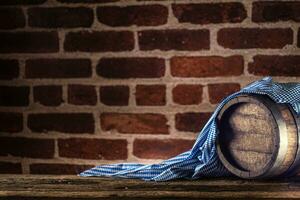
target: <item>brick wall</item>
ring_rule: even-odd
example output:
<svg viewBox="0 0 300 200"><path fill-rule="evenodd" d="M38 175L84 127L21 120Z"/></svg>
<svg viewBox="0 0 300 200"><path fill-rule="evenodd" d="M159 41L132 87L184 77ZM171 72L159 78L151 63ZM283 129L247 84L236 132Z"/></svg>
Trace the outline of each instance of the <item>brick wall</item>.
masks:
<svg viewBox="0 0 300 200"><path fill-rule="evenodd" d="M173 156L190 148L199 132L219 101L225 96L266 75L270 75L281 81L300 81L300 2L260 1L194 1L180 0L176 1L58 0L8 0L0 2L0 141L0 173L27 173L72 174L97 164L123 162L139 162L150 163Z"/></svg>

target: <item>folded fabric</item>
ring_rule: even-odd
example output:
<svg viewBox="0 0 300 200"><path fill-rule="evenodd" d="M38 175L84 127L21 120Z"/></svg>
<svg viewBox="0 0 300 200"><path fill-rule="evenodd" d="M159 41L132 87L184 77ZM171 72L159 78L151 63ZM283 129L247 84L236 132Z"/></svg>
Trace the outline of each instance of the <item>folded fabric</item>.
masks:
<svg viewBox="0 0 300 200"><path fill-rule="evenodd" d="M300 115L300 83L279 83L273 82L271 77L266 77L249 85L237 92L227 97L219 104L206 124L199 134L191 150L157 164L148 164L148 165L133 163L113 164L97 166L91 169L85 171L79 174L81 176L101 176L127 178L135 178L150 181L164 181L181 178L188 179L197 179L203 177L215 177L228 176L232 175L224 168L219 159L216 150L216 141L219 130L218 129L216 121L216 117L223 106L231 99L240 95L247 94L267 95L274 101L277 103L287 103L291 106L298 116Z"/></svg>

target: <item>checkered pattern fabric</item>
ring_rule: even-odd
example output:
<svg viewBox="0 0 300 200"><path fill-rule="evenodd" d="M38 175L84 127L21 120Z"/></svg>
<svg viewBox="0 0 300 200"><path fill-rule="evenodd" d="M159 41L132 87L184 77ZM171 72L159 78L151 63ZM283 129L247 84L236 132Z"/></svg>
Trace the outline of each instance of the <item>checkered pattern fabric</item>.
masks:
<svg viewBox="0 0 300 200"><path fill-rule="evenodd" d="M267 95L277 103L287 103L291 106L298 116L300 116L300 83L279 83L273 82L271 77L266 77L249 85L224 99L217 107L213 114L199 134L191 150L157 164L148 164L148 165L132 163L114 164L97 166L91 169L85 171L79 174L81 176L105 176L110 177L133 178L141 179L149 181L166 181L180 178L189 179L198 179L202 177L211 177L230 176L230 174L221 163L218 157L216 149L216 141L219 130L218 129L216 121L217 114L226 103L233 98L245 94L250 94Z"/></svg>

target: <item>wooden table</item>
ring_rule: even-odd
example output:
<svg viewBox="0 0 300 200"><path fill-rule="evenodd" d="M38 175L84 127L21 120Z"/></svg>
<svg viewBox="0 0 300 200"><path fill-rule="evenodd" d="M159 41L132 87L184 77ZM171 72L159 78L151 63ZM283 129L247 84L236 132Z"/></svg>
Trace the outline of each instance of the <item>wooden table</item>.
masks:
<svg viewBox="0 0 300 200"><path fill-rule="evenodd" d="M27 200L85 200L90 199L94 200L99 199L170 199L189 199L212 198L232 198L230 197L251 199L258 198L300 198L300 178L298 177L289 180L273 181L249 181L237 179L205 179L194 181L181 181L159 182L147 182L136 180L131 180L103 178L83 178L75 176L60 176L38 175L0 175L0 199Z"/></svg>

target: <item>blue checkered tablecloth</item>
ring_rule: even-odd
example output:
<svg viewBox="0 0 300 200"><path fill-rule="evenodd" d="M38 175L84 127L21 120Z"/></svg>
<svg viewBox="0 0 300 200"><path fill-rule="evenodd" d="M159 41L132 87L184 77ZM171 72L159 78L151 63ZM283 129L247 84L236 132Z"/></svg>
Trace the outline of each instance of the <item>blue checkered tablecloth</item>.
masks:
<svg viewBox="0 0 300 200"><path fill-rule="evenodd" d="M286 103L290 105L298 116L300 116L300 83L279 83L273 82L271 77L266 77L247 86L235 93L227 97L219 104L210 118L204 127L200 132L192 148L186 152L157 164L149 164L147 165L135 163L127 163L103 165L97 166L78 174L85 177L92 176L121 177L119 178L135 178L150 181L166 181L180 178L191 179L197 179L203 177L214 177L229 176L230 174L221 163L218 157L216 149L216 139L219 131L217 126L216 119L217 115L223 106L231 99L240 95L247 94L267 95L277 103Z"/></svg>

